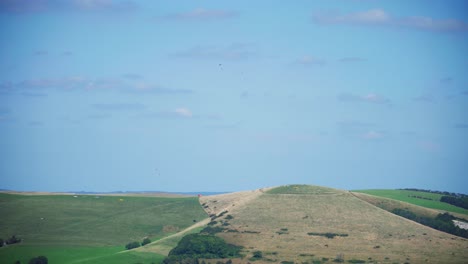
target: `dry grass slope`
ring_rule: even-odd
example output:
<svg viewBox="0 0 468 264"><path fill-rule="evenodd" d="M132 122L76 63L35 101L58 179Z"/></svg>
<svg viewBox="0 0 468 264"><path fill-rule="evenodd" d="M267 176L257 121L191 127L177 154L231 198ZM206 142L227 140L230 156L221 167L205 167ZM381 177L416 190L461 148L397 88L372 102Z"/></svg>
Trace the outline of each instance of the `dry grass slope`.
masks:
<svg viewBox="0 0 468 264"><path fill-rule="evenodd" d="M468 258L468 244L467 240L431 229L387 212L356 197L349 192L314 186L296 185L272 189L204 197L201 201L208 213L229 211L217 220L216 226L222 226L226 230L217 234L229 243L244 246L247 257L234 263L247 263L254 252L261 251L264 257L254 263L279 263L283 261L302 263L328 258L330 262L338 256L343 256L345 261L356 259L364 260L368 262L391 263L465 263ZM328 233L345 234L331 239L323 236L309 235L307 233Z"/></svg>

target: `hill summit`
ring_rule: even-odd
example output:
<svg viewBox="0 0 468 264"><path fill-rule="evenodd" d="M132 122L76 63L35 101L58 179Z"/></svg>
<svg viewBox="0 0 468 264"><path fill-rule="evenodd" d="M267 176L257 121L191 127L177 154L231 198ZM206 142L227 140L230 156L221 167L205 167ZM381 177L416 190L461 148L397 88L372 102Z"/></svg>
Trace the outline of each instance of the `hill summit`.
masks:
<svg viewBox="0 0 468 264"><path fill-rule="evenodd" d="M268 263L320 263L329 261L363 263L465 263L468 258L468 243L466 239L447 234L416 223L383 210L357 197L351 192L310 185L288 185L272 188L268 188L251 191L201 197L200 202L208 214L212 216L211 226L217 231L216 235L235 245L243 246L247 259Z"/></svg>

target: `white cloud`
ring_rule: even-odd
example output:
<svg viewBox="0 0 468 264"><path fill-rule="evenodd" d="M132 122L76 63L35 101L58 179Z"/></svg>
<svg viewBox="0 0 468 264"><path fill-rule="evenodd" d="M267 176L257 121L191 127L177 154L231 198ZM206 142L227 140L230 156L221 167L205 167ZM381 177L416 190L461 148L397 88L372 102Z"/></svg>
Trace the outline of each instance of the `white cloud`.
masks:
<svg viewBox="0 0 468 264"><path fill-rule="evenodd" d="M166 88L158 85L135 79L127 78L113 78L91 79L79 76L73 76L69 77L54 79L27 79L15 84L7 83L0 84L0 92L11 93L17 91L26 92L41 90L52 89L75 90L86 90L90 91L97 90L112 90L124 92L137 93L168 94L188 94L194 91L187 89L180 89Z"/></svg>
<svg viewBox="0 0 468 264"><path fill-rule="evenodd" d="M19 14L32 13L38 13L50 11L56 11L63 12L61 11L76 12L117 12L119 13L133 11L137 8L137 4L133 1L129 0L0 0L0 12Z"/></svg>
<svg viewBox="0 0 468 264"><path fill-rule="evenodd" d="M384 136L384 134L382 133L371 130L372 131L369 131L362 135L364 139L372 140L379 139L383 138Z"/></svg>
<svg viewBox="0 0 468 264"><path fill-rule="evenodd" d="M136 103L102 103L98 104L94 104L92 105L95 109L105 111L136 111L145 110L146 106L142 104Z"/></svg>
<svg viewBox="0 0 468 264"><path fill-rule="evenodd" d="M342 15L322 14L317 14L313 15L313 19L316 23L325 24L379 24L388 23L391 19L385 11L381 9L374 9L366 11L351 13Z"/></svg>
<svg viewBox="0 0 468 264"><path fill-rule="evenodd" d="M406 28L409 29L421 30L439 32L468 32L468 24L463 21L455 19L437 19L429 17L421 16L394 17L382 9L373 9L365 11L344 14L328 13L317 13L312 16L313 21L318 24L333 25L333 24L356 25L367 25Z"/></svg>
<svg viewBox="0 0 468 264"><path fill-rule="evenodd" d="M185 108L181 107L183 108L178 108L173 111L178 115L182 117L189 118L193 117L193 115L192 113L189 109Z"/></svg>
<svg viewBox="0 0 468 264"><path fill-rule="evenodd" d="M229 10L216 10L212 9L196 8L196 9L186 12L175 13L169 15L156 17L156 19L161 20L185 21L204 21L221 20L233 18L237 17L239 14L238 12Z"/></svg>
<svg viewBox="0 0 468 264"><path fill-rule="evenodd" d="M430 140L428 141L421 141L418 143L419 147L428 152L438 152L440 150L441 146L436 142Z"/></svg>
<svg viewBox="0 0 468 264"><path fill-rule="evenodd" d="M325 60L318 58L306 55L296 60L296 64L298 64L306 66L311 66L315 65L319 66L323 66L326 64Z"/></svg>

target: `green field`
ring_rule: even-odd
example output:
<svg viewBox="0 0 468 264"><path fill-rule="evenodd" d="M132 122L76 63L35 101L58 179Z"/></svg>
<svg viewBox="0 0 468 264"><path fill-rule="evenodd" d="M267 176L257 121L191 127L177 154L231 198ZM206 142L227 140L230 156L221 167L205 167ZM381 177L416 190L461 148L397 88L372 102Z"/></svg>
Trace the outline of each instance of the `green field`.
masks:
<svg viewBox="0 0 468 264"><path fill-rule="evenodd" d="M27 263L33 257L43 255L47 257L50 263L79 264L104 264L111 263L118 264L141 263L160 263L165 256L143 252L128 251L120 253L122 251L122 247L84 247L62 246L43 246L21 245L17 245L0 249L0 257L1 263L13 263L18 260L22 263Z"/></svg>
<svg viewBox="0 0 468 264"><path fill-rule="evenodd" d="M163 256L145 252L128 251L123 253L117 253L124 250L125 243L133 241L141 241L145 236L154 241L184 229L194 223L207 218L206 214L195 197L181 198L109 196L81 195L77 196L69 195L16 195L0 193L0 214L3 218L0 222L0 238L5 239L13 234L24 240L21 243L0 248L0 263L14 263L17 259L26 264L30 258L40 255L48 257L50 263L75 263L79 264L98 263L159 263Z"/></svg>
<svg viewBox="0 0 468 264"><path fill-rule="evenodd" d="M468 215L468 210L463 208L457 207L447 203L440 202L440 198L444 195L433 193L423 192L419 191L401 190L357 190L352 192L358 192L372 195L382 197L393 199L428 208L445 211L458 213ZM432 200L423 199L414 197L415 196L424 197Z"/></svg>

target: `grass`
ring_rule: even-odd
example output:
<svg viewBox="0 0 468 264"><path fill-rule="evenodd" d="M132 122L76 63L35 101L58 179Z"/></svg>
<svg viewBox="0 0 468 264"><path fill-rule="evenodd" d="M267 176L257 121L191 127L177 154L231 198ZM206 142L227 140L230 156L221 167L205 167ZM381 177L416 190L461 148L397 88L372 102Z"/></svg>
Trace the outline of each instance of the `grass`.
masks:
<svg viewBox="0 0 468 264"><path fill-rule="evenodd" d="M23 263L27 263L30 258L40 255L44 255L53 263L75 263L79 264L98 263L158 263L163 257L154 253L132 251L116 254L124 249L125 244L132 241L142 241L144 237L148 237L153 241L177 232L193 224L206 218L206 214L195 197L181 198L110 196L80 195L76 197L72 195L33 195L29 196L0 193L0 214L3 218L0 222L0 238L6 238L12 235L16 235L24 241L19 244L0 249L0 263L12 263L19 259Z"/></svg>
<svg viewBox="0 0 468 264"><path fill-rule="evenodd" d="M50 263L77 264L101 264L112 263L117 264L140 263L144 264L159 263L165 256L141 252L127 252L120 254L117 253L121 251L121 247L84 247L62 246L46 246L18 245L0 249L0 257L1 263L13 263L18 260L22 263L27 263L32 258L42 255L47 257Z"/></svg>
<svg viewBox="0 0 468 264"><path fill-rule="evenodd" d="M94 246L102 246L123 245L134 240L139 241L148 236L153 240L192 225L194 220L198 221L206 218L206 214L200 206L196 198L127 197L101 196L81 196L75 197L71 195L55 196L31 196L0 194L0 214L2 218L0 225L0 237L5 238L14 234L23 239L25 244L50 244Z"/></svg>
<svg viewBox="0 0 468 264"><path fill-rule="evenodd" d="M358 192L391 199L397 200L424 207L438 210L458 213L468 215L468 210L463 208L457 207L447 203L440 202L440 198L444 195L434 193L422 192L418 191L402 190L358 190L352 192ZM415 198L415 196L423 197L428 199ZM431 198L433 200L427 200Z"/></svg>
<svg viewBox="0 0 468 264"><path fill-rule="evenodd" d="M325 194L336 194L340 192L337 190L325 187L314 186L310 185L285 185L268 190L266 193L271 194Z"/></svg>
<svg viewBox="0 0 468 264"><path fill-rule="evenodd" d="M427 227L422 226L387 212L355 197L352 193L323 187L312 186L292 185L269 190L239 208L236 202L231 196L230 203L236 203L236 210L228 211L234 218L229 220L230 228L239 232L230 232L226 231L216 234L224 238L228 243L244 246L247 259L253 256L253 252L257 251L268 252L277 252L274 258L280 261L293 261L298 264L311 259L300 255L313 253L316 259L329 258L331 263L333 256L343 253L346 261L372 258L376 262L385 262L385 257L389 257L393 261L404 263L409 256L412 263L424 262L427 257L431 262L446 263L463 263L468 256L466 249L468 245L466 241ZM308 233L324 234L328 233L339 234L349 234L349 236L338 236L333 239L320 236L309 236ZM222 196L210 197L218 203L223 203ZM286 229L289 235L276 233ZM255 235L244 231L256 231Z"/></svg>
<svg viewBox="0 0 468 264"><path fill-rule="evenodd" d="M168 255L171 249L172 249L177 246L178 242L186 235L190 234L199 233L203 228L204 227L200 227L191 230L183 234L173 236L167 239L156 241L144 247L137 248L139 249L135 250L139 252L156 253L160 255Z"/></svg>

